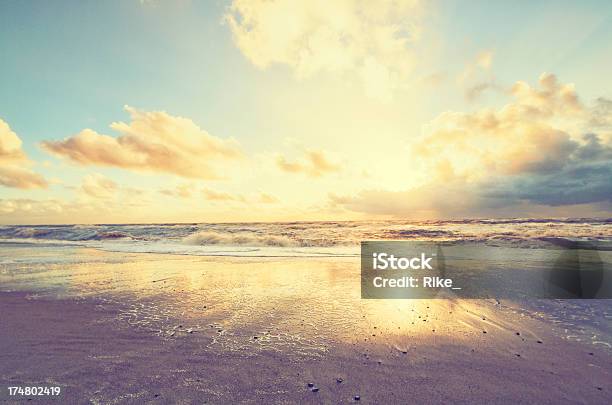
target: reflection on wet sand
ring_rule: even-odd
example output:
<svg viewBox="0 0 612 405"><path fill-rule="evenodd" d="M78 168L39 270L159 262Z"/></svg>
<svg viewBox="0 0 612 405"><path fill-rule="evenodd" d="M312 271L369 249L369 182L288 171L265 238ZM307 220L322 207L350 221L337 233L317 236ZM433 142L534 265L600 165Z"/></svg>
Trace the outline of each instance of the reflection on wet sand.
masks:
<svg viewBox="0 0 612 405"><path fill-rule="evenodd" d="M0 279L3 291L25 291L32 300L66 299L95 304L96 312L84 316L96 320L93 327L104 327L111 334L137 334L139 343L130 349L126 359L143 365L152 360L140 352L143 338L149 350L163 351L167 361L181 359L190 364L189 356L215 356L230 364L239 364L247 374L259 364L288 373L300 369L295 378L303 385L303 375L335 381L336 377L350 380L354 391L341 393L333 381L327 393L316 392L332 401L341 401L358 393L373 402L411 397L403 389L402 380L420 378L422 399L430 389L439 391L436 398L470 398L459 380L445 388L426 386L463 370L469 379L478 378L492 394L504 378L499 375L490 378L512 360L513 374L515 389L533 383L533 398L547 403L547 386L557 386L559 391L550 398L569 400L583 394L596 401L611 394L598 389L611 375L612 371L604 366L610 353L598 350L598 363L583 352L596 350L568 342L553 323L531 317L525 307L492 300L461 300L452 298L432 300L360 300L359 258L257 258L205 257L109 253L91 249L74 249L48 254L62 259L50 264L38 246L36 255L29 255L29 249L22 247L6 254L25 259L3 264ZM563 387L567 382L557 376L559 361L577 365L581 370L575 376L584 386L578 391ZM220 389L208 397L219 402L249 396L249 392L232 394ZM210 365L197 362L185 366L185 383ZM280 398L304 399L304 392L295 387L276 391ZM216 371L215 384L223 384L223 373ZM104 352L95 356L95 362L106 362ZM69 323L83 323L86 319L64 319ZM109 392L102 396L108 401L115 393Z"/></svg>

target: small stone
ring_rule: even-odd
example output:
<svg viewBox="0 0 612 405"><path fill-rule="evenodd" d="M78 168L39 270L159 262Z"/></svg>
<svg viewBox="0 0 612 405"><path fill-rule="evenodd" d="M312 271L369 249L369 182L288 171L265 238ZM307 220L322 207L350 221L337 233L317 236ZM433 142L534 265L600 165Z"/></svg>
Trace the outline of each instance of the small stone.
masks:
<svg viewBox="0 0 612 405"><path fill-rule="evenodd" d="M483 334L486 334L488 332L484 330L483 329Z"/></svg>
<svg viewBox="0 0 612 405"><path fill-rule="evenodd" d="M601 387L596 387L598 391L599 390L601 391L604 389Z"/></svg>
<svg viewBox="0 0 612 405"><path fill-rule="evenodd" d="M538 345L539 344L542 344L544 342L540 340L537 340Z"/></svg>
<svg viewBox="0 0 612 405"><path fill-rule="evenodd" d="M254 336L253 339L257 340L258 338L258 336Z"/></svg>
<svg viewBox="0 0 612 405"><path fill-rule="evenodd" d="M595 354L592 352L587 353L592 356Z"/></svg>
<svg viewBox="0 0 612 405"><path fill-rule="evenodd" d="M521 357L521 355L519 354L514 354L518 357Z"/></svg>
<svg viewBox="0 0 612 405"><path fill-rule="evenodd" d="M518 336L520 336L520 332L518 332L514 333Z"/></svg>
<svg viewBox="0 0 612 405"><path fill-rule="evenodd" d="M343 381L343 379L341 378L336 378L336 382L338 383L342 383Z"/></svg>
<svg viewBox="0 0 612 405"><path fill-rule="evenodd" d="M314 383L310 382L306 385L310 388L314 387Z"/></svg>
<svg viewBox="0 0 612 405"><path fill-rule="evenodd" d="M355 401L359 401L360 400L360 396L359 395L355 395L354 398Z"/></svg>
<svg viewBox="0 0 612 405"><path fill-rule="evenodd" d="M318 392L319 390L319 388L315 387L314 387L310 390L313 392Z"/></svg>

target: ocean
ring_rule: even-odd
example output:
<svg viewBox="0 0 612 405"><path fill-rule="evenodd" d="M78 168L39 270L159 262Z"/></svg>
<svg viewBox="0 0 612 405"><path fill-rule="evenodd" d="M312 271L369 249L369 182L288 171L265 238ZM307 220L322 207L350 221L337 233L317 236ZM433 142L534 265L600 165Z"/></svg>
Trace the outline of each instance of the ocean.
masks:
<svg viewBox="0 0 612 405"><path fill-rule="evenodd" d="M66 246L81 246L116 252L176 254L206 256L307 257L359 256L359 242L366 240L422 240L444 242L449 244L476 243L491 246L534 248L549 246L551 241L559 245L566 241L586 241L606 244L612 241L612 218L588 218L542 219L515 218L511 219L479 219L436 221L409 221L403 220L381 221L251 223L127 224L65 225L10 225L0 226L0 243Z"/></svg>

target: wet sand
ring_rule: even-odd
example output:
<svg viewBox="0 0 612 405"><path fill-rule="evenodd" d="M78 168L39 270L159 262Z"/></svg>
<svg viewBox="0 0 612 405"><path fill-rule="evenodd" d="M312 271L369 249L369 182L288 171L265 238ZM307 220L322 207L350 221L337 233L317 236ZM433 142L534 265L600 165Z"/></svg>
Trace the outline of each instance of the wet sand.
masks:
<svg viewBox="0 0 612 405"><path fill-rule="evenodd" d="M49 257L67 257L51 265L39 248L35 248L42 259L2 266L0 304L2 311L0 334L0 400L7 399L6 386L31 385L62 386L61 403L352 403L358 395L360 403L611 403L612 356L606 346L568 340L566 329L513 306L491 300L360 300L358 259L293 259L199 258L164 255L125 255L81 249L61 253L49 251ZM16 253L29 258L27 249Z"/></svg>

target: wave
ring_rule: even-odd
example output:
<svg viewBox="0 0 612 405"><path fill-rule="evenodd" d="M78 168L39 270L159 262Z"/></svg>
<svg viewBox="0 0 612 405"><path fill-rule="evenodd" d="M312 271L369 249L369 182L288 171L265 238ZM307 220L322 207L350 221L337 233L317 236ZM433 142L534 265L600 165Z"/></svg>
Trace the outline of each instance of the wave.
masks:
<svg viewBox="0 0 612 405"><path fill-rule="evenodd" d="M370 240L420 240L459 244L472 242L512 247L543 247L561 244L575 244L576 239L597 244L599 240L608 243L612 240L612 221L608 219L528 219L488 219L441 221L410 221L406 220L384 221L257 223L128 224L124 225L101 224L93 225L52 225L20 226L10 225L0 226L0 241L15 243L59 243L63 241L70 245L77 243L94 247L133 249L137 251L151 249L187 251L228 250L227 247L260 249L311 250L321 248L325 251L337 250L341 251L345 248L358 248L361 241Z"/></svg>
<svg viewBox="0 0 612 405"><path fill-rule="evenodd" d="M210 245L233 246L243 246L262 247L266 246L275 247L300 247L299 242L286 236L264 235L260 235L247 232L229 233L210 231L200 231L183 238L183 243L190 245L196 245L205 246Z"/></svg>
<svg viewBox="0 0 612 405"><path fill-rule="evenodd" d="M265 247L328 247L337 244L330 241L319 242L310 240L302 240L286 235L279 235L261 234L245 231L231 232L233 233L214 231L198 231L183 238L182 243L189 245L208 246L212 245L225 246Z"/></svg>

